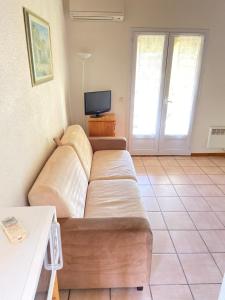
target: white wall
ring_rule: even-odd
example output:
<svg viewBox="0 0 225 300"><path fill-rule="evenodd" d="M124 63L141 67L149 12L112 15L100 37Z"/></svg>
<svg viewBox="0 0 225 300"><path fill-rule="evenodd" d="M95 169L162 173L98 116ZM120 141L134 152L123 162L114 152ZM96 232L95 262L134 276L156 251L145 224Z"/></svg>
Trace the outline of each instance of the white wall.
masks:
<svg viewBox="0 0 225 300"><path fill-rule="evenodd" d="M54 147L52 137L60 134L67 123L66 102L69 94L68 89L67 69L65 61L64 32L64 21L63 10L61 0L16 0L0 1L0 4L0 77L0 205L11 206L22 205L26 204L27 192L31 184L37 175L42 165ZM48 82L32 88L31 84L26 41L22 7L24 6L46 19L50 23L53 55L54 76L54 80Z"/></svg>
<svg viewBox="0 0 225 300"><path fill-rule="evenodd" d="M86 70L87 90L113 89L113 110L117 115L118 122L117 131L118 135L128 135L128 110L130 99L131 65L131 41L130 28L135 27L168 28L201 29L208 29L209 33L199 96L193 133L192 146L192 152L210 152L206 148L206 144L209 125L225 126L225 78L224 74L225 66L225 20L224 16L225 6L225 0L126 0L126 21L122 23L90 22L73 22L67 19L68 31L70 42L70 60L72 84L71 89L72 100L71 104L72 108L72 122L77 122L82 124L83 101L80 93L81 87L81 64L76 57L75 53L82 51L92 52L93 56L87 64ZM69 0L65 0L67 5Z"/></svg>

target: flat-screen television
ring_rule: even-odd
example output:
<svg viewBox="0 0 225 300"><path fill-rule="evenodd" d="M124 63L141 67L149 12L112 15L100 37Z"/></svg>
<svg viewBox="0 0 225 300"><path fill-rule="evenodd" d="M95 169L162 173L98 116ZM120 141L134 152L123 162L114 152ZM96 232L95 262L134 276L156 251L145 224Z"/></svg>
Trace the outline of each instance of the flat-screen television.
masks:
<svg viewBox="0 0 225 300"><path fill-rule="evenodd" d="M101 114L105 112L107 112L111 110L111 92L109 89L108 91L104 91L88 92L84 93L85 111L85 115L92 115L97 117Z"/></svg>

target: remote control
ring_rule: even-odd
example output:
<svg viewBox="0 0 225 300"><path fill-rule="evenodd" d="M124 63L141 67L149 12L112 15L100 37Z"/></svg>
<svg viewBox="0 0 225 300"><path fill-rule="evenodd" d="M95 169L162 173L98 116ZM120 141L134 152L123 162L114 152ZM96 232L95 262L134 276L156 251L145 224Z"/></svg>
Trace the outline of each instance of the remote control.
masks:
<svg viewBox="0 0 225 300"><path fill-rule="evenodd" d="M26 230L24 228L18 221L15 217L8 217L1 221L0 223L4 231L10 242L15 243L16 243L20 242L26 238L27 234Z"/></svg>

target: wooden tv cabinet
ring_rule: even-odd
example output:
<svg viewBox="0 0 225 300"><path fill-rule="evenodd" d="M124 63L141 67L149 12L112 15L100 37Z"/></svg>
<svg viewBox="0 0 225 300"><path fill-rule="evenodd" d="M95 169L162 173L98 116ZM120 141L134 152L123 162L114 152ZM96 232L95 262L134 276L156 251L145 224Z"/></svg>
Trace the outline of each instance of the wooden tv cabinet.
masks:
<svg viewBox="0 0 225 300"><path fill-rule="evenodd" d="M109 113L98 117L89 117L88 122L89 136L92 137L111 136L115 136L115 131L116 121L115 114L113 113Z"/></svg>

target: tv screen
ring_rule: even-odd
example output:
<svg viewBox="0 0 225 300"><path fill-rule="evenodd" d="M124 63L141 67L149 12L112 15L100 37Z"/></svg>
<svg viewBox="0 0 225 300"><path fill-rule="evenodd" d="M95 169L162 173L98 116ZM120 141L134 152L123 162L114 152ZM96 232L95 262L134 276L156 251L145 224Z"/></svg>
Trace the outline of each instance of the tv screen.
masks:
<svg viewBox="0 0 225 300"><path fill-rule="evenodd" d="M99 91L95 92L88 92L84 93L85 109L85 115L95 115L97 116L101 114L102 113L110 111L111 107L111 91Z"/></svg>

